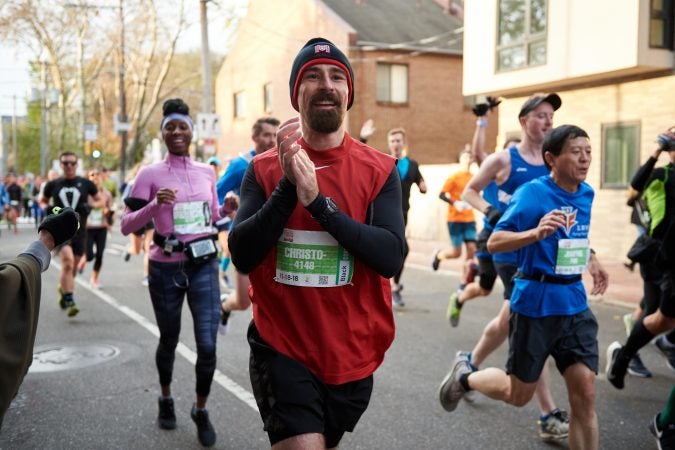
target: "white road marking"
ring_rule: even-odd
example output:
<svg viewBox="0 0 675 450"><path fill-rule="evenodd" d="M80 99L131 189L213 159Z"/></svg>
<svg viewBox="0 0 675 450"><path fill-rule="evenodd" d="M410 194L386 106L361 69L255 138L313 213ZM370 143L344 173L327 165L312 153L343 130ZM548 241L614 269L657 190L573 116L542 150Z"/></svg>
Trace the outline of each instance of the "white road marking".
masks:
<svg viewBox="0 0 675 450"><path fill-rule="evenodd" d="M75 280L77 284L88 290L96 296L134 321L144 328L156 337L159 337L159 331L157 326L142 315L134 310L122 304L115 298L100 290L94 288L88 283L76 277ZM216 369L214 375L214 381L220 385L255 411L259 411L253 394L220 371ZM196 364L197 354L180 341L177 347L177 352L192 364ZM60 264L52 260L51 265L61 270Z"/></svg>

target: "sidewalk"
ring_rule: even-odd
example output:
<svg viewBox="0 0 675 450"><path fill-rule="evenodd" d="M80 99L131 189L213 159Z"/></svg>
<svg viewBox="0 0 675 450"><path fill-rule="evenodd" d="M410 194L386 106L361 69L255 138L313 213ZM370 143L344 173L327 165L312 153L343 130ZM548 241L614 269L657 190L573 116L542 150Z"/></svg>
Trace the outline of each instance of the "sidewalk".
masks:
<svg viewBox="0 0 675 450"><path fill-rule="evenodd" d="M603 259L602 255L598 254L599 259L609 276L609 286L606 292L601 296L589 296L589 300L609 304L622 305L632 309L639 303L642 296L642 281L637 265L633 273L624 266L622 261ZM449 247L449 241L430 241L408 238L410 252L405 264L426 268L431 271L431 263L434 251L437 249ZM439 272L457 275L461 274L461 259L442 261ZM586 274L584 280L588 292L592 286L591 277Z"/></svg>

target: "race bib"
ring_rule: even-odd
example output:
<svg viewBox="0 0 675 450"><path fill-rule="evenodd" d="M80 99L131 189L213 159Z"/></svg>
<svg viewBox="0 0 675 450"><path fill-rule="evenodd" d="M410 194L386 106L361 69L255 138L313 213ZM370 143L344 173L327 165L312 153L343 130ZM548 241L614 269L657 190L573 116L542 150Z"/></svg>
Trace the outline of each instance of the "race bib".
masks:
<svg viewBox="0 0 675 450"><path fill-rule="evenodd" d="M354 257L341 246L337 242L329 233L320 231L307 231L284 229L276 248L277 253L276 264L276 281L283 284L307 287L332 287L350 284L353 275L354 265Z"/></svg>
<svg viewBox="0 0 675 450"><path fill-rule="evenodd" d="M558 249L556 263L555 274L568 275L582 274L586 269L590 256L589 239L562 239L558 241Z"/></svg>
<svg viewBox="0 0 675 450"><path fill-rule="evenodd" d="M174 231L178 234L191 234L210 233L212 228L211 219L211 211L210 204L205 201L201 202L197 201L195 202L180 202L175 204L173 210L173 219Z"/></svg>
<svg viewBox="0 0 675 450"><path fill-rule="evenodd" d="M92 209L88 217L87 224L91 227L102 227L104 224L104 217L102 208L98 208L96 209Z"/></svg>

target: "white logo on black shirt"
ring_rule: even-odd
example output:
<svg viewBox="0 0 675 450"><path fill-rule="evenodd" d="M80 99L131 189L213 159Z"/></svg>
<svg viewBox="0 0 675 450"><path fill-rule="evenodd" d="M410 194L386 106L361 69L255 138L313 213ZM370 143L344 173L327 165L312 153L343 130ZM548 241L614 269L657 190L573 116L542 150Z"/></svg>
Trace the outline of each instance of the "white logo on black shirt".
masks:
<svg viewBox="0 0 675 450"><path fill-rule="evenodd" d="M60 200L64 207L69 207L75 210L80 200L81 195L80 190L75 187L62 187L58 194Z"/></svg>

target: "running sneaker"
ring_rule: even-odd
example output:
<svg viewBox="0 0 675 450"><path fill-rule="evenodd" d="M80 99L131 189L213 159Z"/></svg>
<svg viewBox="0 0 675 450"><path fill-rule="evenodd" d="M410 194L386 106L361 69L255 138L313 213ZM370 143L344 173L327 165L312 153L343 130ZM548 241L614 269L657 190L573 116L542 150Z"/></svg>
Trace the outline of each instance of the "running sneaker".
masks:
<svg viewBox="0 0 675 450"><path fill-rule="evenodd" d="M123 254L123 259L126 263L127 262L130 260L131 256L131 254L127 251L126 250Z"/></svg>
<svg viewBox="0 0 675 450"><path fill-rule="evenodd" d="M446 376L439 387L439 400L444 410L451 412L455 410L459 401L467 391L462 386L460 382L460 378L463 374L467 374L472 372L468 358L462 353L458 353L453 362L451 371Z"/></svg>
<svg viewBox="0 0 675 450"><path fill-rule="evenodd" d="M635 354L633 358L630 360L627 371L631 375L636 377L645 378L651 378L652 374L650 370L646 368L641 359L639 354Z"/></svg>
<svg viewBox="0 0 675 450"><path fill-rule="evenodd" d="M544 417L538 420L540 437L545 441L554 440L559 440L567 438L568 434L569 424L568 412L557 408Z"/></svg>
<svg viewBox="0 0 675 450"><path fill-rule="evenodd" d="M440 250L436 250L434 253L431 265L433 270L436 271L438 270L440 264L440 260L438 257Z"/></svg>
<svg viewBox="0 0 675 450"><path fill-rule="evenodd" d="M142 280L142 284L143 286L147 286L149 285L149 281L148 276L144 276Z"/></svg>
<svg viewBox="0 0 675 450"><path fill-rule="evenodd" d="M462 305L458 302L459 294L456 290L450 295L446 315L452 327L457 327L459 323L460 316L461 310Z"/></svg>
<svg viewBox="0 0 675 450"><path fill-rule="evenodd" d="M73 300L71 300L66 302L68 309L67 315L70 319L71 318L75 316L79 313L79 309Z"/></svg>
<svg viewBox="0 0 675 450"><path fill-rule="evenodd" d="M216 441L216 433L209 419L208 411L205 409L197 409L195 405L193 405L190 414L197 427L198 438L200 443L205 447L209 447L214 445Z"/></svg>
<svg viewBox="0 0 675 450"><path fill-rule="evenodd" d="M176 428L176 417L174 409L174 402L172 397L165 398L160 396L158 399L159 412L158 415L158 424L161 429L171 430Z"/></svg>
<svg viewBox="0 0 675 450"><path fill-rule="evenodd" d="M665 335L662 335L654 341L654 344L667 360L667 364L670 369L675 371L675 347L671 346Z"/></svg>
<svg viewBox="0 0 675 450"><path fill-rule="evenodd" d="M606 366L606 375L607 379L612 385L618 389L624 389L624 381L626 369L623 366L628 364L623 364L617 359L622 346L618 341L615 341L608 346L606 354L607 361Z"/></svg>
<svg viewBox="0 0 675 450"><path fill-rule="evenodd" d="M474 403L476 399L477 392L473 390L466 392L462 398L462 399L468 403ZM458 351L456 356L467 358L469 362L472 372L477 370L471 364L471 352Z"/></svg>
<svg viewBox="0 0 675 450"><path fill-rule="evenodd" d="M62 289L60 284L57 284L57 292L59 300L58 303L61 309L64 310L67 308L66 302L64 298L63 299L63 294Z"/></svg>
<svg viewBox="0 0 675 450"><path fill-rule="evenodd" d="M625 328L627 336L630 336L634 323L632 316L632 313L628 313L624 315L623 314L622 318Z"/></svg>
<svg viewBox="0 0 675 450"><path fill-rule="evenodd" d="M660 450L670 450L675 449L675 425L671 424L666 425L665 429L660 429L659 425L660 413L654 416L650 421L648 427L653 436L656 438L657 448Z"/></svg>

